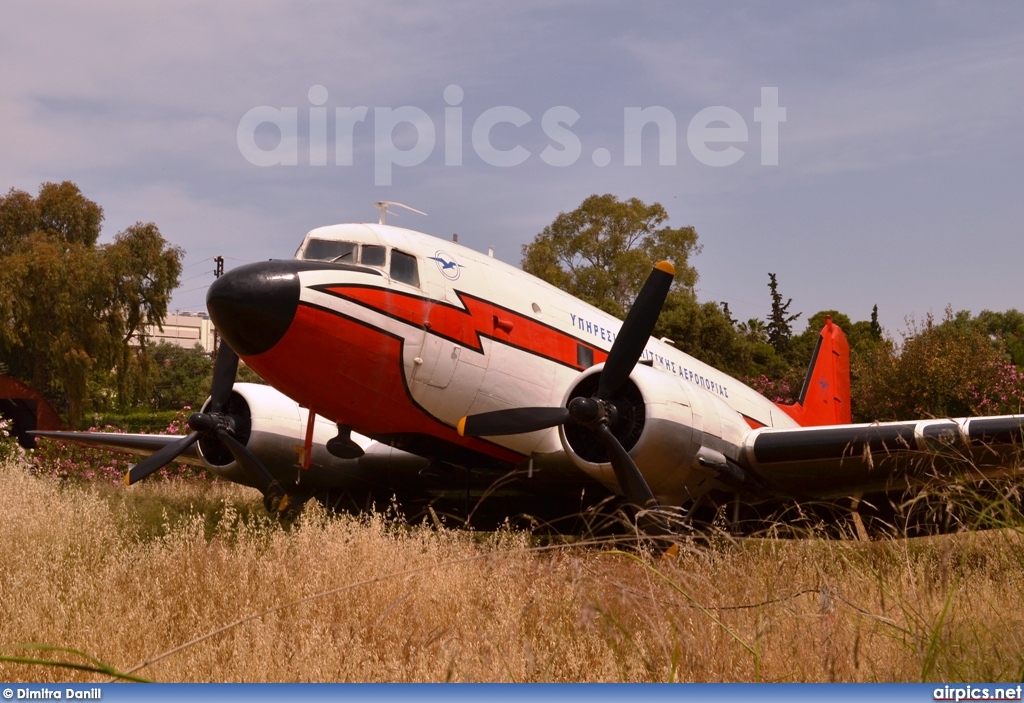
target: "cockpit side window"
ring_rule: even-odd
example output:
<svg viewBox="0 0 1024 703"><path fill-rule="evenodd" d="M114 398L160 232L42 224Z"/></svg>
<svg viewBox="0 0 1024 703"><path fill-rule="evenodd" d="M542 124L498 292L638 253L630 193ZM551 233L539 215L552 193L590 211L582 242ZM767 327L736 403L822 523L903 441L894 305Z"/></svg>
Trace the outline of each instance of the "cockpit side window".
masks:
<svg viewBox="0 0 1024 703"><path fill-rule="evenodd" d="M356 247L356 243L312 238L307 243L303 258L307 260L332 261L354 263Z"/></svg>
<svg viewBox="0 0 1024 703"><path fill-rule="evenodd" d="M377 245L363 245L361 255L361 263L366 266L384 267L386 262L386 247Z"/></svg>
<svg viewBox="0 0 1024 703"><path fill-rule="evenodd" d="M416 257L397 250L392 250L391 256L390 275L392 279L418 287L419 285L418 269Z"/></svg>

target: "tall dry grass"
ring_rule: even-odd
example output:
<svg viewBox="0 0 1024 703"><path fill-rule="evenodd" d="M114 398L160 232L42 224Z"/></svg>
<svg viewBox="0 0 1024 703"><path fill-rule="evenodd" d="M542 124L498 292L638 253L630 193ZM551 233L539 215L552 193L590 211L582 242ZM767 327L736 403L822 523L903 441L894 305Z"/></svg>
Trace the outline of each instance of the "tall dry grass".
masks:
<svg viewBox="0 0 1024 703"><path fill-rule="evenodd" d="M814 681L1018 680L1024 671L1024 553L1019 535L1011 529L920 540L890 540L869 544L816 540L733 540L681 541L679 554L667 559L583 545L539 549L526 534L481 534L402 525L379 515L361 518L327 515L309 505L298 522L286 529L258 515L254 493L240 488L169 482L144 485L111 495L106 489L56 485L9 462L0 466L0 643L10 655L39 655L11 645L31 642L77 649L123 671L154 659L134 674L162 681ZM0 662L0 680L95 681L96 674Z"/></svg>

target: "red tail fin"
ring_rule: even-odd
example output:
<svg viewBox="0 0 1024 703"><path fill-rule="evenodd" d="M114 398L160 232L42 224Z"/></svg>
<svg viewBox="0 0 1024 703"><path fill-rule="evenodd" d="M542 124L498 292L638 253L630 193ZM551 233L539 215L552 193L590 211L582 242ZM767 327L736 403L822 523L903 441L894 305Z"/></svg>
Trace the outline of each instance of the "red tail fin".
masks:
<svg viewBox="0 0 1024 703"><path fill-rule="evenodd" d="M802 426L812 426L850 423L852 419L850 401L850 364L849 345L843 331L828 316L820 334L798 402L793 405L779 405L782 409Z"/></svg>

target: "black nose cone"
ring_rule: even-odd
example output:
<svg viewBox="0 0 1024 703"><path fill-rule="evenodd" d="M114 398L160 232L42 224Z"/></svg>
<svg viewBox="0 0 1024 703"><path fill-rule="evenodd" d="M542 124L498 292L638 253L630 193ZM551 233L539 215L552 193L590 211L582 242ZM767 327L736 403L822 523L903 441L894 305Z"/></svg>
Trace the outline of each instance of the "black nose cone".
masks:
<svg viewBox="0 0 1024 703"><path fill-rule="evenodd" d="M287 331L294 317L300 297L300 285L295 262L284 260L275 260L242 266L223 275L212 284L207 295L208 311L218 331L236 353L245 356L252 356L264 353L274 347Z"/></svg>

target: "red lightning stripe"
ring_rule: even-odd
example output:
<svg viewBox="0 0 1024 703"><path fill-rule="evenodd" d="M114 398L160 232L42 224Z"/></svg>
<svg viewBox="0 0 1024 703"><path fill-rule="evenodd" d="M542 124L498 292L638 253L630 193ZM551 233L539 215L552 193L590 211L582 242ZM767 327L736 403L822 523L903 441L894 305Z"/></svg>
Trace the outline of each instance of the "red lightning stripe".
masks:
<svg viewBox="0 0 1024 703"><path fill-rule="evenodd" d="M432 333L479 353L484 353L480 338L487 337L541 356L576 369L583 369L578 354L580 345L593 350L593 363L600 363L606 359L607 353L557 329L516 312L462 292L457 293L464 308L450 304L383 288L364 286L326 285L316 289L356 303L417 327L426 328Z"/></svg>

